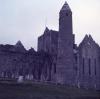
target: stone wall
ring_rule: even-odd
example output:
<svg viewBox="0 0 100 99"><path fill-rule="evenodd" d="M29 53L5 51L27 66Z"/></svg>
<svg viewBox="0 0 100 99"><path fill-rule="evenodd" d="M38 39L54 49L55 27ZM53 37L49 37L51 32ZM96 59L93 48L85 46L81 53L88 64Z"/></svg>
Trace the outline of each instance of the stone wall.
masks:
<svg viewBox="0 0 100 99"><path fill-rule="evenodd" d="M100 58L99 60L100 55L99 52L100 54L100 49L98 45L98 44L95 43L95 42L90 35L88 36L87 34L79 46L79 51L78 49L79 53L78 52L79 56L79 62L78 67L79 73L78 77L79 75L78 81L79 79L80 86L82 86L86 88L96 88L100 87L99 83L100 85Z"/></svg>
<svg viewBox="0 0 100 99"><path fill-rule="evenodd" d="M30 50L26 51L25 52L21 50L21 52L19 51L12 50L12 47L14 50L15 46L11 45L4 45L0 46L0 77L7 78L11 78L15 79L19 77L19 76L23 76L25 80L26 79L37 80L42 80L43 75L45 80L50 80L51 78L51 71L52 61L52 57L48 54L43 51L41 52L35 52L34 49L31 48Z"/></svg>

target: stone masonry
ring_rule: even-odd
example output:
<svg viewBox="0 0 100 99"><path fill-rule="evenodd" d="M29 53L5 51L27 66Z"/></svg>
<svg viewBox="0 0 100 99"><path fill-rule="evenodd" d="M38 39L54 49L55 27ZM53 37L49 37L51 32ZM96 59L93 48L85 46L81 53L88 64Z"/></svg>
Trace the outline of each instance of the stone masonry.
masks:
<svg viewBox="0 0 100 99"><path fill-rule="evenodd" d="M45 82L49 82L58 84L62 84L69 85L86 88L90 88L98 90L100 90L100 46L95 42L91 36L92 35L86 35L82 41L79 45L75 44L75 40L73 32L72 12L67 2L65 2L65 3L61 9L59 15L59 31L51 30L50 30L47 26L43 34L39 37L38 38L38 51L36 51L32 48L28 50L26 50L20 40L14 45L10 45L8 44L4 45L0 44L0 79L17 79L21 77L25 80L29 80Z"/></svg>

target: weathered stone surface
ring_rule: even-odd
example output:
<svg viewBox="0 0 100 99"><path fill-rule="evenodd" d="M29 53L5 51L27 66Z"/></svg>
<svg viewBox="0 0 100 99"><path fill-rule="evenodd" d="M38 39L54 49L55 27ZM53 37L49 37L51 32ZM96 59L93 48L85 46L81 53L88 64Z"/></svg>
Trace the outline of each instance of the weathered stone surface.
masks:
<svg viewBox="0 0 100 99"><path fill-rule="evenodd" d="M74 68L73 70L74 66L74 54L73 50L74 40L73 36L72 23L72 13L67 3L65 3L61 10L59 16L60 14L59 18L60 16L59 21L59 26L58 41L58 47L57 62L57 81L58 83L67 84L71 84L71 86L74 82Z"/></svg>
<svg viewBox="0 0 100 99"><path fill-rule="evenodd" d="M75 85L79 87L90 88L99 89L100 91L100 49L99 45L95 42L91 36L92 35L86 35L82 42L81 42L79 46L78 47L75 43L72 25L72 12L68 4L66 3L65 3L60 11L59 15L59 31L49 30L46 26L46 28L43 35L41 35L38 39L38 49L37 53L33 48L26 50L20 40L14 45L8 45L10 44L4 45L0 45L0 77L7 78L20 79L18 78L22 77L27 80L42 81L42 82L46 81L50 81L54 83L66 84L71 85Z"/></svg>
<svg viewBox="0 0 100 99"><path fill-rule="evenodd" d="M78 57L79 60L78 65L79 74L78 75L78 82L80 83L80 87L81 86L87 87L94 88L98 86L100 89L100 85L98 85L98 83L100 84L100 47L95 42L92 38L90 34L89 37L87 34L79 46L79 50L78 48L79 53L77 54L79 54Z"/></svg>
<svg viewBox="0 0 100 99"><path fill-rule="evenodd" d="M69 6L66 2L60 11L59 16L59 31L57 32L52 31L47 28L46 27L44 34L38 38L38 51L43 50L46 52L51 54L53 58L53 63L51 76L52 80L58 83L62 84L77 85L78 87L93 88L100 89L100 48L98 44L92 39L91 35L86 35L85 37L78 47L77 46L75 43L73 31L72 24L72 12ZM84 63L83 62L84 60ZM84 65L84 68L83 66Z"/></svg>
<svg viewBox="0 0 100 99"><path fill-rule="evenodd" d="M1 45L0 48L1 48L0 51L0 76L6 78L6 77L13 78L19 78L17 77L22 76L27 79L27 78L31 79L33 75L33 79L37 80L41 80L41 75L46 75L45 78L45 79L49 80L51 79L50 77L50 73L52 72L50 72L52 64L51 57L51 56L43 51L39 52L35 52L35 50L31 48L29 51L24 51L23 53L21 49L21 51L19 50L20 51L16 50L17 51L13 50L15 51L10 50L11 48L15 49L15 46L13 45Z"/></svg>

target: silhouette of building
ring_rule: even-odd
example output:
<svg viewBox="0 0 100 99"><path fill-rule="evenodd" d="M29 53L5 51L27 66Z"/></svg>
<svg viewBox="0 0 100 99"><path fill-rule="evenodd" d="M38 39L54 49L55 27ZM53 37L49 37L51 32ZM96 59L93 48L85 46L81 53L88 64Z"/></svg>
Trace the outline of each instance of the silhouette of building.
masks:
<svg viewBox="0 0 100 99"><path fill-rule="evenodd" d="M91 35L86 35L83 40L78 47L75 43L73 31L72 12L66 1L65 3L61 9L59 15L59 31L49 30L46 26L46 28L43 35L41 35L38 39L38 50L37 52L32 48L28 50L25 49L20 40L14 45L0 45L0 76L2 79L11 78L15 79L19 77L20 76L24 78L22 79L26 79L36 81L43 81L43 82L47 81L55 83L70 85L72 85L80 87L98 89L100 90L100 48L98 44L92 39Z"/></svg>
<svg viewBox="0 0 100 99"><path fill-rule="evenodd" d="M59 16L59 31L57 31L49 30L47 27L43 35L38 38L38 51L40 51L42 50L48 53L54 57L54 64L52 68L54 68L55 69L53 74L56 74L52 76L55 77L55 79L53 78L54 81L58 83L72 85L78 85L78 87L94 88L100 88L100 48L98 44L92 39L91 35L86 35L82 42L77 46L74 41L73 27L72 24L72 11L66 1L65 3L60 11Z"/></svg>

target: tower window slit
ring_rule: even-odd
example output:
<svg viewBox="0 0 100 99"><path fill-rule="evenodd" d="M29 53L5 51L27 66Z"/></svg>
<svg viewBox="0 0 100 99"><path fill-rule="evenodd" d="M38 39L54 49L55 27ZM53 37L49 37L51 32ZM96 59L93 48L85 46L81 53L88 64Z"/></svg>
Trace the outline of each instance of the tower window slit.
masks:
<svg viewBox="0 0 100 99"><path fill-rule="evenodd" d="M83 75L84 73L84 62L85 62L83 57Z"/></svg>
<svg viewBox="0 0 100 99"><path fill-rule="evenodd" d="M89 57L89 63L88 61L89 65L89 75L91 75L91 59Z"/></svg>
<svg viewBox="0 0 100 99"><path fill-rule="evenodd" d="M95 68L94 66L95 70L95 76L96 74L96 59L94 60L95 64Z"/></svg>
<svg viewBox="0 0 100 99"><path fill-rule="evenodd" d="M56 63L54 63L54 73L56 73Z"/></svg>

